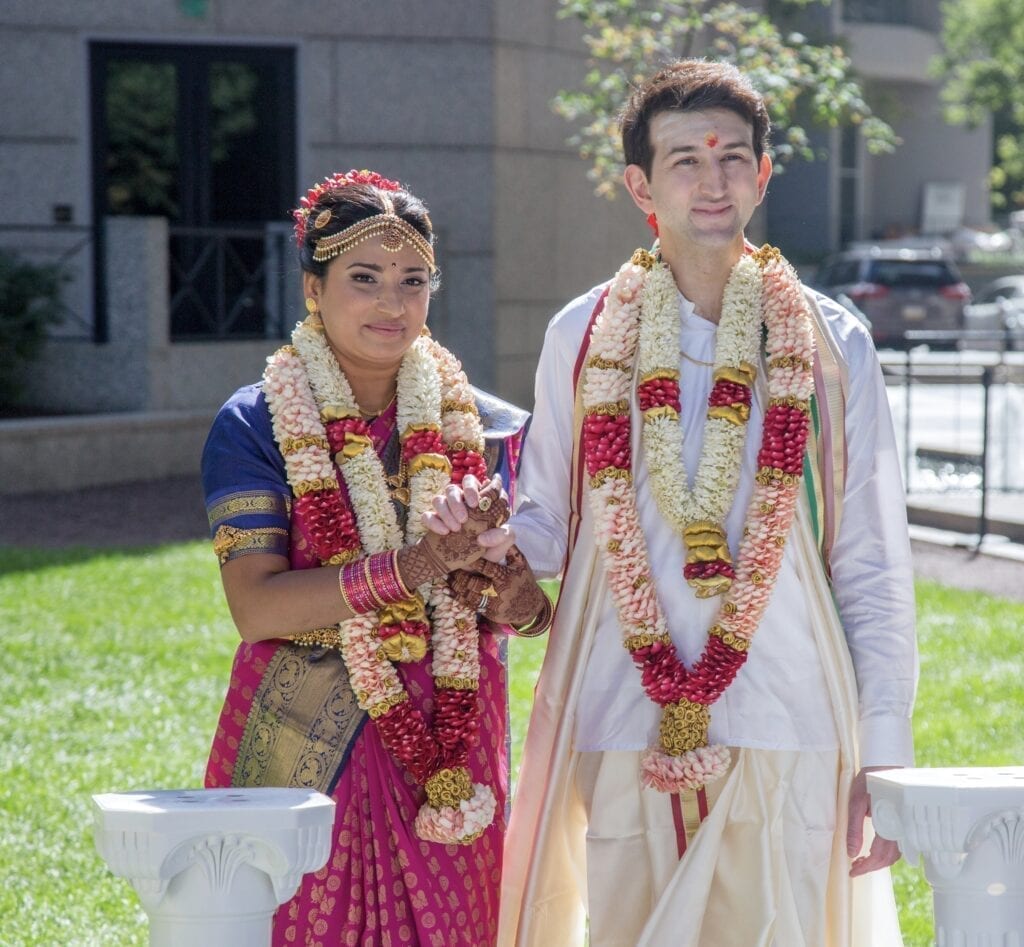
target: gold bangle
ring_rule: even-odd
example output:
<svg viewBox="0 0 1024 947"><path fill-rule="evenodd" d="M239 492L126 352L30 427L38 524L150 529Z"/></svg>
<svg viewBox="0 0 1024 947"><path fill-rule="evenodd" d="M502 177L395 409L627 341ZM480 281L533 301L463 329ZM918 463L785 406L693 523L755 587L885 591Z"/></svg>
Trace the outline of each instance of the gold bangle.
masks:
<svg viewBox="0 0 1024 947"><path fill-rule="evenodd" d="M545 593L542 609L530 622L523 626L511 625L518 636L527 638L538 636L548 630L553 618L553 605Z"/></svg>

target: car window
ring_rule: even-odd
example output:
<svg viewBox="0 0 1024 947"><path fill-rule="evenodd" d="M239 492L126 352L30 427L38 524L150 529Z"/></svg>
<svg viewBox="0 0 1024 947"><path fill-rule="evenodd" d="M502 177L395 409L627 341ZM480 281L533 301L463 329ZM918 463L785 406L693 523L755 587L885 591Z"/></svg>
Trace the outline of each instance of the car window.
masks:
<svg viewBox="0 0 1024 947"><path fill-rule="evenodd" d="M870 263L867 279L871 282L890 287L939 287L956 283L958 279L949 266L942 261L924 260L920 261L906 260L875 260Z"/></svg>
<svg viewBox="0 0 1024 947"><path fill-rule="evenodd" d="M840 260L825 265L817 281L823 286L834 286L857 282L857 275L858 261L852 260L844 261Z"/></svg>
<svg viewBox="0 0 1024 947"><path fill-rule="evenodd" d="M988 302L992 302L1001 298L1009 300L1015 300L1024 297L1024 285L1013 283L990 287L981 294L981 301Z"/></svg>

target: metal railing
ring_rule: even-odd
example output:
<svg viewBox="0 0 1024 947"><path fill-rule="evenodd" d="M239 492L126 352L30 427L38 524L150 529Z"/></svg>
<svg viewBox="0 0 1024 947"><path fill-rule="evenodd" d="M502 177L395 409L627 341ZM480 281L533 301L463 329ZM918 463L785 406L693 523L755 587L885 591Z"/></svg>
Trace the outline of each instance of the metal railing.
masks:
<svg viewBox="0 0 1024 947"><path fill-rule="evenodd" d="M291 228L286 224L272 223L252 228L197 227L168 227L169 302L170 337L172 341L259 338L284 338L288 331L288 303L297 292L291 284L295 268L291 255ZM105 292L105 251L102 228L86 225L34 225L0 224L0 248L31 264L56 266L62 274L60 321L49 329L49 338L59 341L89 341L100 344L107 341L107 308Z"/></svg>
<svg viewBox="0 0 1024 947"><path fill-rule="evenodd" d="M170 272L169 318L171 341L257 338L283 338L286 333L287 276L290 229L285 225L270 224L259 228L197 227L169 226L168 253Z"/></svg>
<svg viewBox="0 0 1024 947"><path fill-rule="evenodd" d="M49 337L56 340L101 341L102 329L95 317L97 307L94 260L97 244L95 227L83 225L52 225L2 224L0 228L0 248L13 254L20 260L36 265L55 266L62 276L60 300L60 321L49 328Z"/></svg>
<svg viewBox="0 0 1024 947"><path fill-rule="evenodd" d="M1024 493L1024 470L1018 462L1024 424L1024 356L1004 352L962 351L952 354L923 353L912 347L918 343L959 346L980 341L1007 342L1003 331L946 332L918 330L905 333L906 351L882 359L888 385L902 389L902 404L894 405L907 492L912 494L951 493L977 495L976 533L980 542L990 531L992 500Z"/></svg>

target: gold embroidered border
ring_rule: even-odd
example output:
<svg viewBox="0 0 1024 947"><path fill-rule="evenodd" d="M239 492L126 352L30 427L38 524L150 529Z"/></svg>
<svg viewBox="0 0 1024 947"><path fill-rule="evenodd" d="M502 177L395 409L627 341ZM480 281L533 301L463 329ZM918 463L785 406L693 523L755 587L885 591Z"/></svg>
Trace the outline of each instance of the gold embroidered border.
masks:
<svg viewBox="0 0 1024 947"><path fill-rule="evenodd" d="M328 793L349 749L365 720L349 684L348 675L340 654L335 651L317 654L299 646L288 644L280 646L271 659L256 691L240 744L232 779L233 786L268 786L309 788Z"/></svg>
<svg viewBox="0 0 1024 947"><path fill-rule="evenodd" d="M222 524L217 530L213 539L213 548L221 565L236 557L256 553L276 553L287 556L289 534L287 530L277 527L243 529Z"/></svg>
<svg viewBox="0 0 1024 947"><path fill-rule="evenodd" d="M290 500L280 494L264 492L242 492L225 496L208 508L208 520L211 528L224 521L242 515L278 515L284 518L288 518L290 507Z"/></svg>

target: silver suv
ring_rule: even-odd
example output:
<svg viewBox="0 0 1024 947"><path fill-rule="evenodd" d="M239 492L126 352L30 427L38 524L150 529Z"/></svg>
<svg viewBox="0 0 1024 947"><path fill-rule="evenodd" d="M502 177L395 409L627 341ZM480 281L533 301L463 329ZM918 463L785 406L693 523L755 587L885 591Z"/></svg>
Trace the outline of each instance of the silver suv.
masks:
<svg viewBox="0 0 1024 947"><path fill-rule="evenodd" d="M970 290L963 281L954 263L939 249L917 249L873 246L848 250L827 259L819 269L814 285L829 296L846 295L861 309L869 321L876 346L903 347L908 343L903 334L909 329L959 331L964 327L964 308L971 298ZM938 345L955 346L956 340L951 339Z"/></svg>

